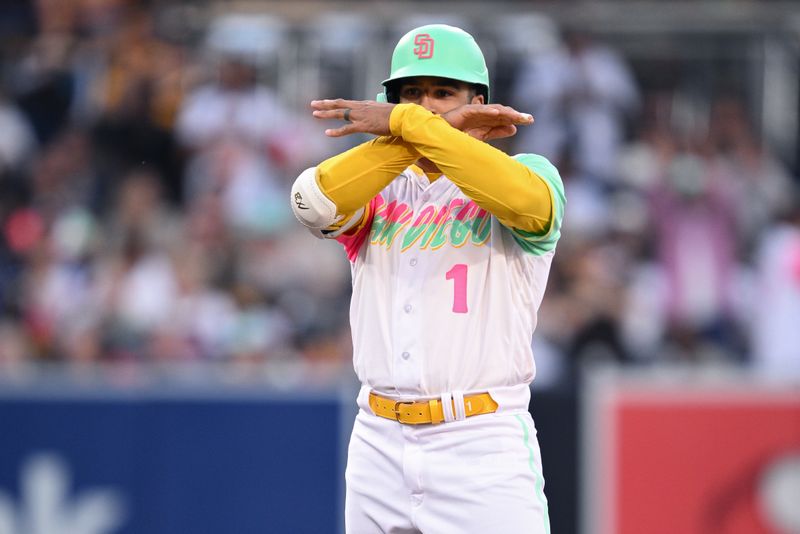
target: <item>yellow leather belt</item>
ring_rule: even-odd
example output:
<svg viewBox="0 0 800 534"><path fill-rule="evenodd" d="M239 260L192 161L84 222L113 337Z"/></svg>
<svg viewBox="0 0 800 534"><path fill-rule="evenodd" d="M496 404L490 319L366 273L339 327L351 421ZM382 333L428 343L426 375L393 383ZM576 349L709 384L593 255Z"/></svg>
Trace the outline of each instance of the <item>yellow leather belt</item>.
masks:
<svg viewBox="0 0 800 534"><path fill-rule="evenodd" d="M418 425L423 424L437 424L445 421L442 403L441 399L434 399L427 401L405 402L383 397L371 391L369 398L369 404L374 413L379 416L397 421L404 424ZM498 405L488 393L464 396L464 410L467 417L496 412ZM456 413L454 404L452 413Z"/></svg>

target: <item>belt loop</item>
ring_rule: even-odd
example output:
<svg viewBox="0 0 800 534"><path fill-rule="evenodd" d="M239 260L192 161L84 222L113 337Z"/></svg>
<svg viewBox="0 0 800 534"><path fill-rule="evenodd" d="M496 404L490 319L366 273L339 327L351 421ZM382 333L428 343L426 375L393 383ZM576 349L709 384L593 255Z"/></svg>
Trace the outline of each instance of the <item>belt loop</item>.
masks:
<svg viewBox="0 0 800 534"><path fill-rule="evenodd" d="M456 420L453 410L453 405L451 399L450 393L442 393L440 397L444 416L445 422L452 422Z"/></svg>
<svg viewBox="0 0 800 534"><path fill-rule="evenodd" d="M466 417L463 392L459 391L454 391L452 394L455 407L455 416L456 420L462 420L466 419Z"/></svg>

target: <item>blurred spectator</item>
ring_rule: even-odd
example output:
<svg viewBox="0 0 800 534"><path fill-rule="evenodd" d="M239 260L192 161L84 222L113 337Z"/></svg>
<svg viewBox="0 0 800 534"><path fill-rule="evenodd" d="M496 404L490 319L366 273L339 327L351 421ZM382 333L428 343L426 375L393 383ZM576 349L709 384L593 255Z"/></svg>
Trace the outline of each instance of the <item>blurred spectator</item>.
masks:
<svg viewBox="0 0 800 534"><path fill-rule="evenodd" d="M230 355L241 365L247 366L262 363L269 359L273 359L286 355L282 354L291 334L291 324L283 311L276 307L270 306L264 297L264 294L255 287L247 284L240 284L234 288L234 295L238 311L233 316L233 322L230 334Z"/></svg>
<svg viewBox="0 0 800 534"><path fill-rule="evenodd" d="M22 289L19 300L21 317L34 351L30 355L49 360L60 357L60 341L74 323L92 318L96 314L91 301L90 264L85 261L90 241L87 232L91 231L89 216L78 209L71 214L64 214L64 219L57 224L58 229L45 234L44 231L26 253L27 267L22 278ZM67 221L66 217L83 218L83 223L78 219ZM82 228L73 228L77 222ZM83 235L68 235L76 232ZM65 228L72 224L73 229Z"/></svg>
<svg viewBox="0 0 800 534"><path fill-rule="evenodd" d="M132 233L127 235L122 250L98 265L96 288L98 301L104 316L104 331L108 337L110 356L114 359L139 359L147 354L147 345L150 333L170 321L177 290L176 274L167 252L147 248L142 236Z"/></svg>
<svg viewBox="0 0 800 534"><path fill-rule="evenodd" d="M28 160L36 147L36 139L30 123L17 107L7 100L0 91L0 130L3 134L0 138L0 177L10 172L19 171Z"/></svg>
<svg viewBox="0 0 800 534"><path fill-rule="evenodd" d="M86 206L98 210L100 182L94 168L92 146L85 132L77 127L64 130L36 156L33 162L30 179L33 198L33 204L48 223L55 221L59 215L73 207Z"/></svg>
<svg viewBox="0 0 800 534"><path fill-rule="evenodd" d="M763 233L756 255L756 268L757 280L752 307L753 362L757 370L770 377L800 379L800 285L800 194L795 192L793 205L787 216L773 224Z"/></svg>
<svg viewBox="0 0 800 534"><path fill-rule="evenodd" d="M737 228L741 234L742 244L749 248L755 246L759 235L779 214L784 213L790 206L793 199L792 190L792 179L786 166L759 141L756 129L749 119L742 100L731 96L725 96L716 100L711 111L710 138L727 162L732 176L728 186L732 191L735 204Z"/></svg>
<svg viewBox="0 0 800 534"><path fill-rule="evenodd" d="M133 168L144 166L155 169L168 200L177 206L182 200L181 164L172 129L183 95L183 89L190 75L181 49L158 38L154 33L152 15L144 10L128 10L122 21L122 29L115 34L103 51L107 57L103 69L96 73L91 89L94 101L91 112L99 114L93 129L93 137L98 150L97 159L99 170L106 178L107 194L113 194L115 178Z"/></svg>
<svg viewBox="0 0 800 534"><path fill-rule="evenodd" d="M232 226L245 234L260 235L273 232L286 222L285 189L278 174L281 164L280 137L289 133L290 115L274 91L258 82L258 37L269 38L270 27L263 27L264 35L256 33L251 36L254 42L242 41L242 36L235 33L224 33L221 37L212 31L209 38L216 64L216 79L192 91L181 108L176 126L179 140L192 154L187 170L186 189L190 203L207 194L222 194L226 219ZM243 29L250 26L246 21L241 21Z"/></svg>
<svg viewBox="0 0 800 534"><path fill-rule="evenodd" d="M183 95L183 90L188 74L182 49L155 36L153 15L145 9L132 9L127 11L107 50L108 60L103 77L98 80L97 96L102 114L114 115L130 105L131 93L146 92L149 97L138 112L140 117L164 129L168 129L173 126Z"/></svg>
<svg viewBox="0 0 800 534"><path fill-rule="evenodd" d="M589 362L627 361L628 357L619 326L627 274L626 253L622 241L616 239L607 193L595 181L580 173L573 165L573 160L567 154L560 169L568 201L562 229L564 240L559 247L560 261L554 262L536 334L539 351L548 356L541 370L564 379L577 380L579 365ZM556 362L556 353L561 354L561 362ZM537 374L540 365L537 359Z"/></svg>
<svg viewBox="0 0 800 534"><path fill-rule="evenodd" d="M647 94L643 99L643 109L632 139L620 149L616 164L616 173L620 180L621 186L643 193L653 189L660 180L664 171L670 164L679 148L679 140L671 121L673 94L662 92Z"/></svg>
<svg viewBox="0 0 800 534"><path fill-rule="evenodd" d="M162 188L155 174L146 170L135 169L124 177L117 193L117 198L110 211L105 229L106 239L105 246L112 251L120 251L131 235L142 241L146 248L167 251L171 249L179 240L181 223L179 214L167 204Z"/></svg>
<svg viewBox="0 0 800 534"><path fill-rule="evenodd" d="M620 262L625 259L619 243L608 239L602 246L596 246L584 241L571 246L564 255L567 261L558 262L559 268L551 276L550 286L554 294L542 303L546 310L537 329L537 335L555 343L565 358L566 368L559 371L564 378L571 377L572 381L577 380L577 372L581 364L604 362L627 362L629 358L620 330L620 315L622 311L626 270L627 266Z"/></svg>
<svg viewBox="0 0 800 534"><path fill-rule="evenodd" d="M690 358L717 357L718 348L731 349L735 348L731 295L734 275L737 268L737 245L735 229L735 208L729 195L729 185L732 179L715 153L704 153L686 150L678 153L669 164L661 181L652 192L652 205L657 241L657 256L662 267L666 282L666 307L669 324L668 339L675 346L676 352Z"/></svg>
<svg viewBox="0 0 800 534"><path fill-rule="evenodd" d="M513 91L512 103L518 108L532 113L536 120L536 127L521 129L517 141L517 151L542 154L555 162L563 161L566 151L570 151L577 171L590 177L610 183L615 183L616 158L620 145L624 140L625 122L636 111L639 101L638 90L627 64L614 50L596 42L587 34L581 31L569 30L565 32L564 45L532 56L520 66L520 72Z"/></svg>
<svg viewBox="0 0 800 534"><path fill-rule="evenodd" d="M144 172L133 172L127 176L119 190L116 203L105 230L103 254L96 263L93 292L98 311L104 322L110 337L106 340L112 352L112 357L128 357L129 352L144 351L151 331L168 323L171 318L178 291L177 273L170 254L180 235L179 221L166 205L159 185L154 175Z"/></svg>
<svg viewBox="0 0 800 534"><path fill-rule="evenodd" d="M9 89L15 96L18 104L30 120L39 142L45 145L62 131L68 123L75 95L75 75L70 69L70 57L75 45L74 37L70 34L68 25L71 17L65 15L61 24L53 24L51 29L45 30L29 42L29 45L10 67L9 79L12 84Z"/></svg>

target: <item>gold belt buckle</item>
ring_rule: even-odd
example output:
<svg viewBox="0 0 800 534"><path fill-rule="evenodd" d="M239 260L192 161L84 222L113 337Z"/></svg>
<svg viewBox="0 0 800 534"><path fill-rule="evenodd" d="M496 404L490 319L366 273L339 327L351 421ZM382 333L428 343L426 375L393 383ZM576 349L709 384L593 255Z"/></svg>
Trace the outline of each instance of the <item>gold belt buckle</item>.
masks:
<svg viewBox="0 0 800 534"><path fill-rule="evenodd" d="M396 401L393 408L393 412L395 416L395 418L398 422L402 422L400 418L401 413L400 415L399 407L402 405L413 405L416 403L412 401Z"/></svg>

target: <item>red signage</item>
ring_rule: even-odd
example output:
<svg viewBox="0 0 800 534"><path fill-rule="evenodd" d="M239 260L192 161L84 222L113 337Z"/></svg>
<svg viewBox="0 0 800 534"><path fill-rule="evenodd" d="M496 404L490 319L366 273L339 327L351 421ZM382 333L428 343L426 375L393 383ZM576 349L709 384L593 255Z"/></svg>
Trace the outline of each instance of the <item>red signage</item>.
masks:
<svg viewBox="0 0 800 534"><path fill-rule="evenodd" d="M774 488L784 465L798 465L800 454L800 393L742 387L722 390L702 391L686 387L621 387L604 391L591 426L598 431L586 443L589 458L588 531L600 534L776 534L793 531L797 515L788 510L790 526L781 509L781 497ZM796 470L783 477L798 477Z"/></svg>

